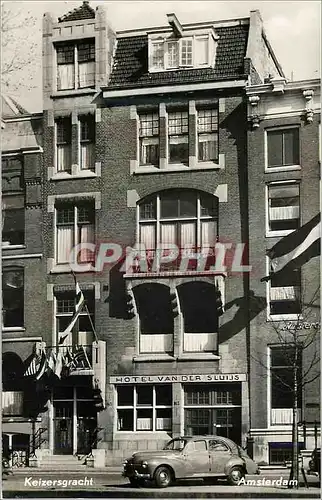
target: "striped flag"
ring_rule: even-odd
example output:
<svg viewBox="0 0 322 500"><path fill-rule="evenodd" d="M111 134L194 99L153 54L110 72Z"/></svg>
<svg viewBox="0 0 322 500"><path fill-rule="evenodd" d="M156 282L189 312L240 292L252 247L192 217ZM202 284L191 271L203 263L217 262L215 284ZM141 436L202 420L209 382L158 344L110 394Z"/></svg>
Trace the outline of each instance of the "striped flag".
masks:
<svg viewBox="0 0 322 500"><path fill-rule="evenodd" d="M283 238L267 252L271 262L271 269L269 275L261 279L261 281L269 281L273 276L275 277L281 273L287 271L291 271L298 269L312 258L319 255L321 251L320 239L321 237L321 219L319 213L315 217L295 231Z"/></svg>
<svg viewBox="0 0 322 500"><path fill-rule="evenodd" d="M75 310L72 318L70 323L67 327L64 332L61 333L59 340L59 345L63 345L65 340L69 336L73 329L78 319L83 307L85 303L85 299L83 293L80 288L79 284L76 281L76 301Z"/></svg>
<svg viewBox="0 0 322 500"><path fill-rule="evenodd" d="M35 377L37 381L38 380L42 377L45 372L47 364L47 358L45 349L43 348L40 353L35 353L35 354L30 363L24 374L24 376L28 377L30 376Z"/></svg>

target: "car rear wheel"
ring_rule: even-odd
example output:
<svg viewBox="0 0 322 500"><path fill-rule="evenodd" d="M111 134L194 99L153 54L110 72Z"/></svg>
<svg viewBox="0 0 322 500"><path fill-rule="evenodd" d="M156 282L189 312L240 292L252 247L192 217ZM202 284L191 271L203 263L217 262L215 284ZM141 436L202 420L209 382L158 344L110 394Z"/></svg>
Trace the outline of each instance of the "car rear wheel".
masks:
<svg viewBox="0 0 322 500"><path fill-rule="evenodd" d="M173 479L171 470L168 467L164 466L160 466L156 471L154 475L154 478L156 486L160 488L165 488L171 485Z"/></svg>
<svg viewBox="0 0 322 500"><path fill-rule="evenodd" d="M230 471L227 478L229 484L232 485L238 485L240 481L245 475L245 474L244 470L240 467L236 466L237 467L233 467Z"/></svg>

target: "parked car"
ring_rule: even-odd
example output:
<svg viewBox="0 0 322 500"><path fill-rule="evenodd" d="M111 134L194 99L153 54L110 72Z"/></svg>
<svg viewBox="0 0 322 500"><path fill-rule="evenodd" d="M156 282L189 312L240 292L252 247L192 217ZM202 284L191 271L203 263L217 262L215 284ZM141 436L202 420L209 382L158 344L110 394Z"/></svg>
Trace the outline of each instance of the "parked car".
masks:
<svg viewBox="0 0 322 500"><path fill-rule="evenodd" d="M309 466L308 473L317 473L320 477L321 463L321 449L319 448L315 448L312 453L311 458L309 462Z"/></svg>
<svg viewBox="0 0 322 500"><path fill-rule="evenodd" d="M171 439L162 450L137 452L130 458L123 463L123 476L128 478L132 486L144 485L145 481L154 481L157 487L164 488L170 485L177 479L208 478L226 478L231 485L238 485L241 479L247 474L259 474L259 467L247 454L242 448L228 438L216 436L185 436Z"/></svg>

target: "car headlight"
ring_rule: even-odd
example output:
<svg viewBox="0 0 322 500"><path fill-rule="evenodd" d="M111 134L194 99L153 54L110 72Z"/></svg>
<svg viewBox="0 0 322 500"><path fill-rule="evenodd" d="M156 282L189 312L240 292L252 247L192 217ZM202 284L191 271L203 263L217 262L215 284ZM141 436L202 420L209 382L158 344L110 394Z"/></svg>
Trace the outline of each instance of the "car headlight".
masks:
<svg viewBox="0 0 322 500"><path fill-rule="evenodd" d="M148 466L148 462L146 461L142 461L141 464L142 467L145 468Z"/></svg>
<svg viewBox="0 0 322 500"><path fill-rule="evenodd" d="M123 462L123 467L124 467L128 464L128 460L126 458Z"/></svg>

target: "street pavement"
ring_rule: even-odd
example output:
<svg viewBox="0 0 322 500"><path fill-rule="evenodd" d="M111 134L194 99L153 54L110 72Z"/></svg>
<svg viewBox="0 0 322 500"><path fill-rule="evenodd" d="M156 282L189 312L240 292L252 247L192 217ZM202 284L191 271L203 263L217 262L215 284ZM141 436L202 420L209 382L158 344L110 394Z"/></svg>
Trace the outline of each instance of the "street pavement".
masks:
<svg viewBox="0 0 322 500"><path fill-rule="evenodd" d="M318 478L314 476L307 476L309 487L305 488L302 477L299 488L289 489L281 480L287 480L289 472L287 469L262 471L260 476L246 476L246 481L252 480L252 484L245 484L238 486L229 486L225 481L209 482L205 483L201 480L187 481L181 481L166 489L159 489L149 485L143 488L134 488L130 486L128 480L122 477L119 468L99 470L86 468L78 471L64 471L42 470L32 468L16 469L12 474L3 479L3 498L10 498L100 498L233 498L302 498L311 499L320 498L320 483ZM271 484L274 479L279 481L276 486ZM257 486L257 480L262 480L261 485Z"/></svg>

